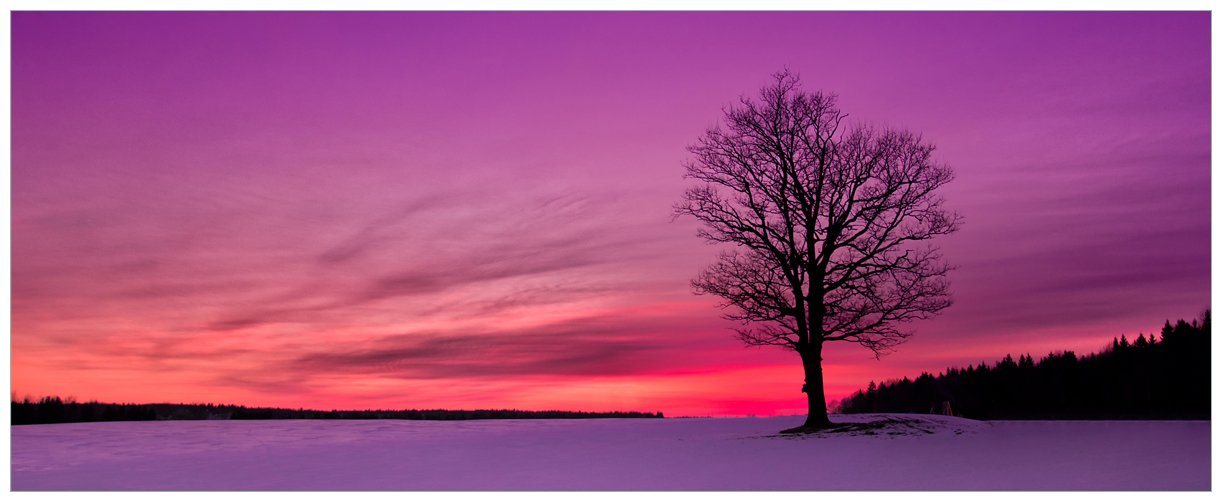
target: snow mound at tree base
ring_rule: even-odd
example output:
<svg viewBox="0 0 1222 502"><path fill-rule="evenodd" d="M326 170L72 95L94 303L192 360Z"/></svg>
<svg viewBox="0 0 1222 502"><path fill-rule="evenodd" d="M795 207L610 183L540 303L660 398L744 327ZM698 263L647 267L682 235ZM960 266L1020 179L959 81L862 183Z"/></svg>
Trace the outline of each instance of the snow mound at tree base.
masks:
<svg viewBox="0 0 1222 502"><path fill-rule="evenodd" d="M987 423L953 416L906 414L857 414L834 416L832 426L818 429L807 429L799 427L779 432L783 437L860 436L912 436L942 434L959 435L978 432L982 427L987 427Z"/></svg>

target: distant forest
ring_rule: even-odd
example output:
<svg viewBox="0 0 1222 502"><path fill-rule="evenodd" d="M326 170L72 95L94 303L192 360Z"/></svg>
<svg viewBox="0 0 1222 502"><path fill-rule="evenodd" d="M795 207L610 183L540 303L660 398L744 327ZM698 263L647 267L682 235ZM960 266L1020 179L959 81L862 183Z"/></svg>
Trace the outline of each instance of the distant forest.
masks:
<svg viewBox="0 0 1222 502"><path fill-rule="evenodd" d="M110 421L199 420L333 419L367 420L372 419L427 420L538 419L641 418L663 418L663 413L626 412L525 411L519 410L337 410L326 411L274 408L254 408L232 405L194 404L117 404L93 402L80 403L55 397L45 397L38 400L26 399L12 402L12 425Z"/></svg>
<svg viewBox="0 0 1222 502"><path fill-rule="evenodd" d="M925 372L914 380L907 378L874 384L840 402L840 413L898 412L951 414L974 419L1210 419L1210 314L1207 310L1200 320L1167 322L1157 336L1141 334L1132 342L1123 335L1099 353L1081 356L1068 351L1050 354L1036 361L1029 355L1022 355L1016 360L1009 355L992 365L949 369L935 376Z"/></svg>

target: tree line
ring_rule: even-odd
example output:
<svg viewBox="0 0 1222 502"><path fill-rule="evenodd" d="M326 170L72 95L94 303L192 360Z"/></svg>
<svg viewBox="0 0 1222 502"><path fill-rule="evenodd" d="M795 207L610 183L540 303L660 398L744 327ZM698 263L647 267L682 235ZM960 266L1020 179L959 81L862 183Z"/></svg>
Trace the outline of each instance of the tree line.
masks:
<svg viewBox="0 0 1222 502"><path fill-rule="evenodd" d="M35 400L27 397L20 401L12 400L12 425L110 421L195 420L339 419L358 420L378 419L423 420L541 419L632 418L663 418L662 412L590 412L553 410L533 411L510 409L460 410L431 409L425 410L410 409L402 410L333 410L327 411L299 409L249 407L237 405L195 404L123 404L76 401L57 397L45 397Z"/></svg>
<svg viewBox="0 0 1222 502"><path fill-rule="evenodd" d="M1210 419L1210 314L1207 310L1199 320L1167 322L1158 334L1141 334L1133 341L1122 335L1098 353L1079 356L1070 351L1054 352L1036 361L1027 353L1016 360L1010 355L991 365L980 364L963 368L950 368L935 376L925 372L915 379L906 378L875 384L844 399L838 406L841 413L903 412L910 413L943 413L978 419Z"/></svg>

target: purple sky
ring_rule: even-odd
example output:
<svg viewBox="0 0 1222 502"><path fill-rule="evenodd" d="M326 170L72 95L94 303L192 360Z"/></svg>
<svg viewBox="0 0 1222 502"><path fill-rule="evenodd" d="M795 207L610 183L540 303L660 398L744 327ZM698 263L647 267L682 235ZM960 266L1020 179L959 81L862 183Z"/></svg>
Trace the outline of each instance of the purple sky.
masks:
<svg viewBox="0 0 1222 502"><path fill-rule="evenodd" d="M1155 331L1165 318L1193 317L1209 305L1209 13L36 13L13 13L13 236L12 355L14 392L128 401L218 401L287 406L493 407L662 410L675 415L803 412L800 365L791 352L742 348L708 298L693 296L687 282L717 254L695 237L695 222L669 217L682 190L684 150L739 95L753 93L783 66L800 74L807 88L837 92L850 119L920 131L959 175L944 194L967 221L961 232L941 241L947 258L961 267L951 275L957 304L882 361L856 346L832 347L825 366L832 399L877 380L998 358L1008 352L1092 351L1116 335Z"/></svg>

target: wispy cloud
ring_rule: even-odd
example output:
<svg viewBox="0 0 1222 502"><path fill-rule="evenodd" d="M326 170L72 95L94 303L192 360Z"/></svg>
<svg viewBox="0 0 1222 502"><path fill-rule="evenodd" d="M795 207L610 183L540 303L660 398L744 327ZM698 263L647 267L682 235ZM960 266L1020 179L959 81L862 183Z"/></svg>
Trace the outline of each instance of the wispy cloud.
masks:
<svg viewBox="0 0 1222 502"><path fill-rule="evenodd" d="M362 344L360 348L332 347L308 352L295 359L287 370L299 373L375 374L404 378L434 378L512 376L623 375L663 369L672 366L660 352L670 348L665 331L637 320L610 318L584 318L525 328L481 331L467 330L457 333L407 333L382 337Z"/></svg>

